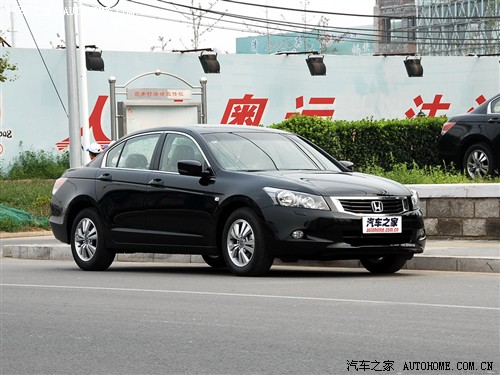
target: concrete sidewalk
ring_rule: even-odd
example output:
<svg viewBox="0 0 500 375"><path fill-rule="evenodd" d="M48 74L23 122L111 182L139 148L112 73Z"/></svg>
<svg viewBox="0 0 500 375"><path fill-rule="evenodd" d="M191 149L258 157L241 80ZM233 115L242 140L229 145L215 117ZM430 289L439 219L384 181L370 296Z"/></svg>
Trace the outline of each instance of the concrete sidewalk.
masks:
<svg viewBox="0 0 500 375"><path fill-rule="evenodd" d="M406 269L472 272L479 272L500 273L500 242L496 241L474 240L428 240L424 254L417 255L407 263ZM28 232L26 233L0 233L0 239L8 239L17 238L17 242L13 244L4 244L4 241L0 241L0 257L8 257L26 259L53 260L72 260L70 246L56 241L50 243L36 244L36 236L51 237L52 232ZM204 263L200 256L190 255L146 254L138 253L136 254L117 254L117 261L160 262L185 263ZM301 261L297 263L286 263L304 266L341 267L362 267L358 261L330 261L326 262L306 261ZM30 243L22 244L22 238L30 238ZM276 265L282 262L276 261Z"/></svg>

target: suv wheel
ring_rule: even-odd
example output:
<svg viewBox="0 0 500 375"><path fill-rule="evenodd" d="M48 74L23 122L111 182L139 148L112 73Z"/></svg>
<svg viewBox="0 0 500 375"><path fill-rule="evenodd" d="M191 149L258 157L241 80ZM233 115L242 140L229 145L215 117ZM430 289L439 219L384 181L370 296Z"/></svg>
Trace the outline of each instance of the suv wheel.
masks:
<svg viewBox="0 0 500 375"><path fill-rule="evenodd" d="M74 260L81 269L89 271L99 271L106 270L112 263L115 256L115 252L110 251L105 248L103 232L105 227L95 209L88 208L83 210L76 218L73 224L71 232L71 247Z"/></svg>

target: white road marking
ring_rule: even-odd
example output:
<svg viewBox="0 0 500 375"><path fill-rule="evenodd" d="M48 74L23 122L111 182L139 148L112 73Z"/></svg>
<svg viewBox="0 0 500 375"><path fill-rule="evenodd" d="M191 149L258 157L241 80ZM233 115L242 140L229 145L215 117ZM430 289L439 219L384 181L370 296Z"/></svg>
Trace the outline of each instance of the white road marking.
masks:
<svg viewBox="0 0 500 375"><path fill-rule="evenodd" d="M156 289L130 288L97 287L83 286L51 285L21 284L15 284L1 283L0 287L34 288L47 289L69 289L78 290L101 291L108 291L152 293L173 294L198 295L228 297L257 298L308 301L336 302L343 303L354 303L380 305L406 306L423 307L462 309L483 310L500 311L500 307L475 306L427 303L409 302L387 301L347 299L320 297L290 296L280 295L251 294L239 293L207 292L201 291L166 290Z"/></svg>

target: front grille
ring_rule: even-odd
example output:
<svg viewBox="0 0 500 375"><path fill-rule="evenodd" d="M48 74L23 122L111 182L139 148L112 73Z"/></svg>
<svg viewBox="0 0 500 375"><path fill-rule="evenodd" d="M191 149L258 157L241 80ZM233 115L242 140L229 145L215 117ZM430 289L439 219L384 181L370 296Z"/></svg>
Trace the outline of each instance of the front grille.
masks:
<svg viewBox="0 0 500 375"><path fill-rule="evenodd" d="M339 203L340 202L344 211L349 212L361 214L398 214L408 210L407 198L403 197L400 198L380 199L339 199ZM381 212L374 212L371 203L375 201L382 203L383 209Z"/></svg>

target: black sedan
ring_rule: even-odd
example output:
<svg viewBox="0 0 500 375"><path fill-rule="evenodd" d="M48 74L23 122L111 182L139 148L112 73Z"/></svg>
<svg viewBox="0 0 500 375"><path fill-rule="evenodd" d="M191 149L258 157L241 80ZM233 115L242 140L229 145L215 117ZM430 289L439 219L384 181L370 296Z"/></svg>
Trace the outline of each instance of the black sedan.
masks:
<svg viewBox="0 0 500 375"><path fill-rule="evenodd" d="M75 261L83 270L105 270L111 265L117 252L129 253L138 252L186 254L200 254L211 267L226 267L235 275L261 275L268 271L276 257L284 261L359 259L365 268L374 273L392 273L398 271L414 254L424 252L426 234L417 194L400 184L389 180L355 172L307 140L287 132L260 127L216 125L194 125L151 129L127 135L84 167L69 170L55 183L51 207L50 223L56 239L70 244Z"/></svg>
<svg viewBox="0 0 500 375"><path fill-rule="evenodd" d="M445 161L465 170L465 173L472 178L478 177L480 178L497 173L500 166L500 94L483 103L468 114L453 116L443 125L438 145L439 149L439 153Z"/></svg>

